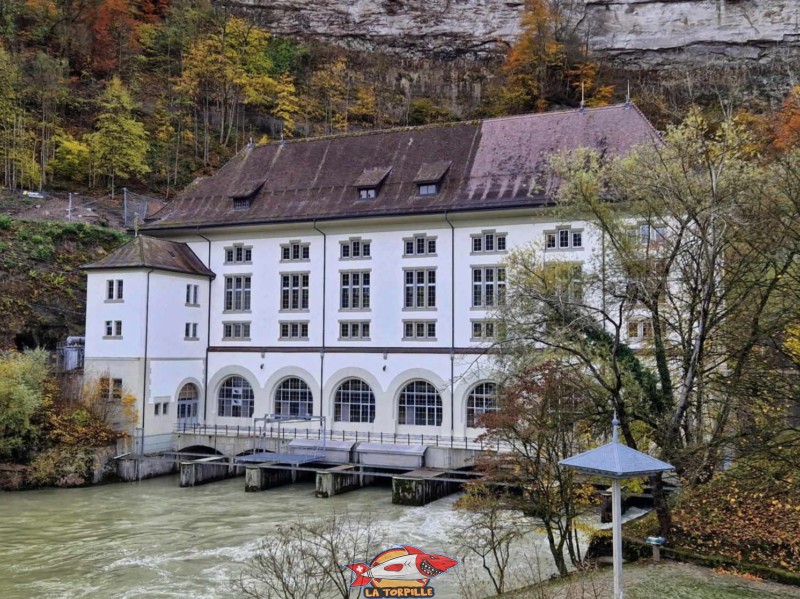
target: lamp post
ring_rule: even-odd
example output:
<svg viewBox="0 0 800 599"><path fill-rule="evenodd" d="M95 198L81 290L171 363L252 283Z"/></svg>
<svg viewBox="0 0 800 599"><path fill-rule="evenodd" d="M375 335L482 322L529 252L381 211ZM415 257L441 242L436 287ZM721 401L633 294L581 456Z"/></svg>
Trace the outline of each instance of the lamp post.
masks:
<svg viewBox="0 0 800 599"><path fill-rule="evenodd" d="M614 591L614 599L624 599L622 580L622 561L621 480L653 475L671 470L674 466L619 443L618 428L619 422L615 414L612 424L612 442L594 449L560 461L559 464L589 475L610 478L612 482L612 532Z"/></svg>

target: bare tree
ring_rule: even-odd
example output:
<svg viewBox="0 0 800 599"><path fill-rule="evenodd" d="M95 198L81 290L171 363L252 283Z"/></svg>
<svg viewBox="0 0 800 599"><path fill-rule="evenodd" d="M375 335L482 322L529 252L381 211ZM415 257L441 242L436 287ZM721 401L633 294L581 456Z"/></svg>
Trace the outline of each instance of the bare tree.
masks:
<svg viewBox="0 0 800 599"><path fill-rule="evenodd" d="M481 567L489 579L496 595L502 594L507 588L509 570L512 557L512 549L523 536L535 528L533 522L517 511L507 509L492 490L481 484L469 488L466 495L459 500L457 507L466 510L466 517L463 523L453 531L454 537L458 542L460 551L464 551L480 560ZM473 588L473 581L461 579L462 588Z"/></svg>
<svg viewBox="0 0 800 599"><path fill-rule="evenodd" d="M298 599L308 597L330 598L334 597L349 598L351 573L342 564L364 561L377 552L377 542L381 537L381 531L370 513L355 514L334 512L329 517L310 520L298 520L293 523L278 527L276 534L263 541L256 555L246 567L235 584L236 589L246 597L254 599Z"/></svg>

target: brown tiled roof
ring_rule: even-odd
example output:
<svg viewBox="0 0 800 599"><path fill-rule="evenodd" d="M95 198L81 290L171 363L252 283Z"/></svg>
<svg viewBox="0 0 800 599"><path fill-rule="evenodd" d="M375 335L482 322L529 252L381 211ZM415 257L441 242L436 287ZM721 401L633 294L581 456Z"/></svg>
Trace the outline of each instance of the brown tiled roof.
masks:
<svg viewBox="0 0 800 599"><path fill-rule="evenodd" d="M627 105L507 117L489 120L390 130L250 146L241 151L214 176L194 184L144 224L150 230L256 223L271 223L354 218L372 216L435 213L541 205L547 203L547 161L552 154L584 147L611 154L623 154L634 146L657 140L657 132L634 105ZM451 163L435 196L417 195L418 174L445 162ZM375 199L360 199L356 186L362 176L379 166L391 167ZM254 181L266 181L254 194L250 209L235 211L232 197Z"/></svg>
<svg viewBox="0 0 800 599"><path fill-rule="evenodd" d="M378 187L390 173L393 167L389 166L390 167L380 167L366 168L357 179L353 182L353 186L357 188L367 188Z"/></svg>
<svg viewBox="0 0 800 599"><path fill-rule="evenodd" d="M213 277L216 275L206 267L192 250L186 244L140 235L98 261L82 266L85 270L108 269L123 269L146 268Z"/></svg>
<svg viewBox="0 0 800 599"><path fill-rule="evenodd" d="M415 176L415 182L423 184L428 183L438 183L444 176L453 162L449 160L442 160L431 163L423 163Z"/></svg>

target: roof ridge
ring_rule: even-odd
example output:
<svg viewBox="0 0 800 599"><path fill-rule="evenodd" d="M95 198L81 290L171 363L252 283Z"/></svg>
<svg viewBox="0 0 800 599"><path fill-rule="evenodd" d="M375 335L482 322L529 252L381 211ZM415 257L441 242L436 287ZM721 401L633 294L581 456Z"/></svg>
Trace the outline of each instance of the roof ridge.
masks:
<svg viewBox="0 0 800 599"><path fill-rule="evenodd" d="M604 106L577 108L572 108L542 112L531 112L515 115L505 115L497 117L467 119L419 125L401 126L377 129L370 129L291 139L284 139L281 143L294 144L316 141L339 139L351 137L358 137L407 131L416 131L465 125L476 125L488 122L547 116L562 115L570 113L593 112L612 109L618 109L636 105L632 102ZM262 147L279 144L281 140L271 140L265 143L256 143L254 147ZM638 108L637 113L647 120ZM241 149L231 160L242 153Z"/></svg>

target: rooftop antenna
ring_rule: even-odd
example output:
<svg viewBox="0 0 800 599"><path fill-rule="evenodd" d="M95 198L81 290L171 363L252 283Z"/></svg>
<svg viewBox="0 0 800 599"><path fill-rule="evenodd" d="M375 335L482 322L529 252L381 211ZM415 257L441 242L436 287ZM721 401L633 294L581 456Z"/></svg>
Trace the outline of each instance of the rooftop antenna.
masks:
<svg viewBox="0 0 800 599"><path fill-rule="evenodd" d="M580 112L584 112L585 110L585 94L584 83L582 80L581 85L581 97L580 108Z"/></svg>

